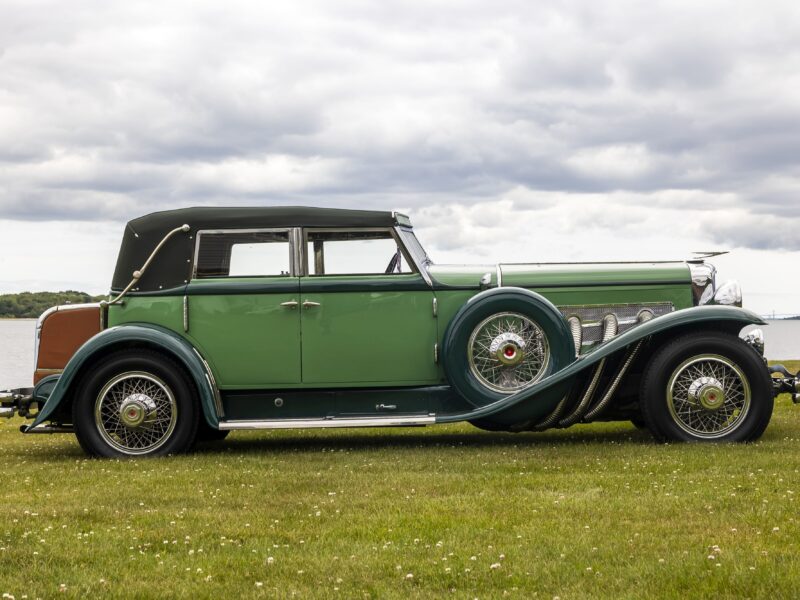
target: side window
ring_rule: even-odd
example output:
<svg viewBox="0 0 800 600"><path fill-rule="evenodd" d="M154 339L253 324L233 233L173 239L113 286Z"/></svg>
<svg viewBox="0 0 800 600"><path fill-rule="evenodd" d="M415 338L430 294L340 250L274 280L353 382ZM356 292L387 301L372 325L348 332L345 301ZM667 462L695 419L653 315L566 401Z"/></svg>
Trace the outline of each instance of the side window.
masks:
<svg viewBox="0 0 800 600"><path fill-rule="evenodd" d="M289 233L285 231L271 232L200 232L198 236L198 248L195 272L195 278L201 278L276 276L289 276L291 272Z"/></svg>
<svg viewBox="0 0 800 600"><path fill-rule="evenodd" d="M306 232L306 243L308 262L308 273L313 276L358 274L362 275L412 273L412 269L399 247L390 230L381 230L317 231L311 230Z"/></svg>

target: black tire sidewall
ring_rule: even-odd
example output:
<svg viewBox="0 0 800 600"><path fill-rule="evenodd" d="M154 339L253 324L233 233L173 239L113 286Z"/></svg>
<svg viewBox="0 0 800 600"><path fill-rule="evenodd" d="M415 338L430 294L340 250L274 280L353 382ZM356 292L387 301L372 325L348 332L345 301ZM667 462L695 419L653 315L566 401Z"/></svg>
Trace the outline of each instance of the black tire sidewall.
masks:
<svg viewBox="0 0 800 600"><path fill-rule="evenodd" d="M204 419L200 416L195 442L198 443L211 442L224 440L230 434L230 430L223 430L214 428L207 424Z"/></svg>
<svg viewBox="0 0 800 600"><path fill-rule="evenodd" d="M192 443L197 433L199 409L195 398L194 389L181 368L168 357L153 352L131 351L123 351L113 355L93 368L82 380L73 404L73 423L78 440L83 449L93 456L116 458L132 458L173 454L186 450ZM112 378L123 373L135 371L151 374L162 380L171 391L176 401L178 416L174 429L165 443L150 453L133 455L121 452L107 443L98 431L94 416L95 402L100 391Z"/></svg>
<svg viewBox="0 0 800 600"><path fill-rule="evenodd" d="M697 332L672 340L655 354L646 368L642 382L640 406L644 420L654 437L661 441L722 442L746 442L756 439L762 435L771 418L774 401L774 397L771 379L761 357L736 335L719 332ZM704 354L720 355L735 363L747 379L751 395L750 406L746 415L738 427L722 437L709 439L695 436L681 428L670 413L667 398L667 385L674 371L685 359Z"/></svg>

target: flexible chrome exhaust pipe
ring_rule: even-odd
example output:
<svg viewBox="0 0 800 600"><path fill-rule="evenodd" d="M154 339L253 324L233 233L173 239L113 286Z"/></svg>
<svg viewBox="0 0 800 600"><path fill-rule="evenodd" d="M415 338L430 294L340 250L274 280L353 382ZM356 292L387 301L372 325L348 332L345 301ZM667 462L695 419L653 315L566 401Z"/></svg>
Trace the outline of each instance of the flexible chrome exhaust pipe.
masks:
<svg viewBox="0 0 800 600"><path fill-rule="evenodd" d="M572 413L558 422L558 427L565 428L570 426L581 420L586 413L591 402L597 387L606 362L606 358L602 358L598 364L591 379L590 383L578 405ZM618 321L616 317L612 312L603 317L603 329L602 342L604 343L610 340L616 336L618 331Z"/></svg>
<svg viewBox="0 0 800 600"><path fill-rule="evenodd" d="M582 344L582 324L580 319L577 315L573 315L566 319L573 339L575 350L575 355L576 357L580 355Z"/></svg>
<svg viewBox="0 0 800 600"><path fill-rule="evenodd" d="M608 387L606 391L594 407L587 412L583 419L584 422L589 422L595 419L608 405L621 381L636 357L644 341L640 340L629 352L622 364L617 374ZM648 309L644 309L637 315L637 320L640 324L648 321L654 318L653 312Z"/></svg>

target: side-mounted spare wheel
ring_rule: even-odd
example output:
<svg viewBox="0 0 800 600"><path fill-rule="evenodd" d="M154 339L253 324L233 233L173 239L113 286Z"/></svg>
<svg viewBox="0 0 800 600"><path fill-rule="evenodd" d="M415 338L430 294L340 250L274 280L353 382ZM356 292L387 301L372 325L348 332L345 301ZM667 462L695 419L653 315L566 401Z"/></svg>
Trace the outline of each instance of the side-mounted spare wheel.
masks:
<svg viewBox="0 0 800 600"><path fill-rule="evenodd" d="M563 368L574 359L574 347L569 329L562 315L555 306L539 294L518 288L496 288L474 296L454 317L445 332L443 348L443 364L448 380L455 391L476 407L484 406L527 388L551 374ZM507 410L473 422L476 426L491 430L507 429L510 425L544 416L552 410L564 394L563 384Z"/></svg>
<svg viewBox="0 0 800 600"><path fill-rule="evenodd" d="M167 357L153 352L133 350L114 353L85 375L78 388L73 406L73 422L79 443L88 454L102 457L151 456L178 453L188 448L194 440L197 431L199 412L193 388L180 367Z"/></svg>
<svg viewBox="0 0 800 600"><path fill-rule="evenodd" d="M774 402L773 385L762 358L742 340L735 335L714 331L701 331L676 338L658 350L647 365L642 380L640 403L643 418L655 438L661 441L717 441L746 442L760 438L770 421Z"/></svg>

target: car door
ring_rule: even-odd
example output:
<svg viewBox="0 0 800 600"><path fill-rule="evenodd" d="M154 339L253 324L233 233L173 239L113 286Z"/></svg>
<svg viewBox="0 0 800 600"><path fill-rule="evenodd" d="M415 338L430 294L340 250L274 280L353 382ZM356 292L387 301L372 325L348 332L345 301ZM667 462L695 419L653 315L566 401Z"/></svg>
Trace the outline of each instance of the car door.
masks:
<svg viewBox="0 0 800 600"><path fill-rule="evenodd" d="M363 229L307 229L303 231L305 274L300 280L302 347L302 380L304 385L318 387L397 387L431 385L441 381L436 362L437 325L433 307L434 295L430 287L409 263L391 228Z"/></svg>
<svg viewBox="0 0 800 600"><path fill-rule="evenodd" d="M223 390L263 389L297 385L301 382L299 283L296 273L291 229L266 229L258 230L198 231L193 278L187 287L185 318L186 333L213 368L219 388Z"/></svg>

